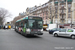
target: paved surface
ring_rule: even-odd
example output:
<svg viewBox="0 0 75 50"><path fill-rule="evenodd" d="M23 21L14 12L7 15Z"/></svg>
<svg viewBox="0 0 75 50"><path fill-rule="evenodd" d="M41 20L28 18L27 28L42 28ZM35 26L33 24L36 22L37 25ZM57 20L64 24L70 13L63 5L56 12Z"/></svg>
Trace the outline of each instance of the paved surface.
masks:
<svg viewBox="0 0 75 50"><path fill-rule="evenodd" d="M0 50L75 50L75 40L69 38L61 37L53 37L53 35L49 34L49 33L44 31L44 35L40 36L29 37L25 37L25 36L19 34L12 29L10 30L0 30Z"/></svg>

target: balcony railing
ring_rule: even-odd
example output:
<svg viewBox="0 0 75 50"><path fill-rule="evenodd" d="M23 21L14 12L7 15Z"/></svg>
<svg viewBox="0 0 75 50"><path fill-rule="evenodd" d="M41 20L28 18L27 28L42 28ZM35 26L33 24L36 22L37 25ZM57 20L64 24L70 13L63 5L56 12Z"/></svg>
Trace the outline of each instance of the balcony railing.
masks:
<svg viewBox="0 0 75 50"><path fill-rule="evenodd" d="M60 16L65 15L67 14L64 13L60 13Z"/></svg>
<svg viewBox="0 0 75 50"><path fill-rule="evenodd" d="M60 20L65 20L65 18L61 18Z"/></svg>

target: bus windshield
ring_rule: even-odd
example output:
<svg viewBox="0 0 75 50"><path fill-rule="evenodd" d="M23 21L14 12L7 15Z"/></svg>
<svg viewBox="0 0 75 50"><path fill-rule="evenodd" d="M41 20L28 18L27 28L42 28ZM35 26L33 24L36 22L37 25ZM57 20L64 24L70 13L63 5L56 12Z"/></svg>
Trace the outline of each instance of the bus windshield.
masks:
<svg viewBox="0 0 75 50"><path fill-rule="evenodd" d="M28 28L35 29L42 29L43 28L42 25L43 25L42 21L38 20L28 20Z"/></svg>

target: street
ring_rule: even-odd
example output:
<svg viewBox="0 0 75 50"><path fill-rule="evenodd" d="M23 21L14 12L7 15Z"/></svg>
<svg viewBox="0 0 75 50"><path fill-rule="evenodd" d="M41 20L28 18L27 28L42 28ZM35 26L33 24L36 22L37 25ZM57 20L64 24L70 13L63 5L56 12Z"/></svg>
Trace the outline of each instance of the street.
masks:
<svg viewBox="0 0 75 50"><path fill-rule="evenodd" d="M53 35L48 33L49 32L44 31L44 34L42 35L30 37L26 37L16 32L12 29L13 30L0 30L0 50L75 50L75 39L72 39L64 37L53 37Z"/></svg>

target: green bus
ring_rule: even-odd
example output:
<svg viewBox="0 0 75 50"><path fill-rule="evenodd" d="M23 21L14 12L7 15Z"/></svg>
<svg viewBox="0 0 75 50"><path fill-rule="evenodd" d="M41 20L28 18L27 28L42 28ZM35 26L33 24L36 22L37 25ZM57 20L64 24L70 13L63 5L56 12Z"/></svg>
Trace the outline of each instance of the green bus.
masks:
<svg viewBox="0 0 75 50"><path fill-rule="evenodd" d="M23 18L16 21L15 26L15 31L16 31L26 36L31 35L43 35L43 21L42 17L36 16L27 16Z"/></svg>

